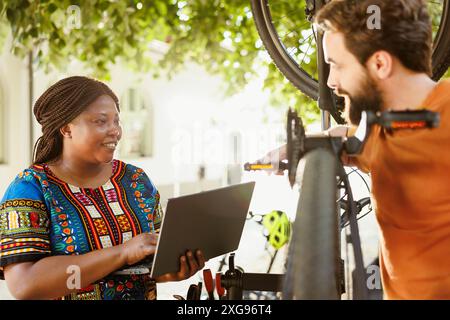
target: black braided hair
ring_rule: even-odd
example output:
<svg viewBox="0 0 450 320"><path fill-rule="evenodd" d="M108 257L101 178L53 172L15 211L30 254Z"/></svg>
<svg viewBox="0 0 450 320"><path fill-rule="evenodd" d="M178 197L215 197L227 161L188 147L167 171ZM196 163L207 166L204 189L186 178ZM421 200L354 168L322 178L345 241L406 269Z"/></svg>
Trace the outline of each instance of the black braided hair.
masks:
<svg viewBox="0 0 450 320"><path fill-rule="evenodd" d="M60 129L74 119L80 114L93 102L101 95L109 95L115 102L118 109L119 107L119 102L117 97L107 85L97 80L82 76L73 76L61 80L49 87L39 98L34 105L33 111L36 119L42 127L42 135L36 142L34 146L33 157L33 164L39 164L55 160L62 154L63 146L63 141Z"/></svg>

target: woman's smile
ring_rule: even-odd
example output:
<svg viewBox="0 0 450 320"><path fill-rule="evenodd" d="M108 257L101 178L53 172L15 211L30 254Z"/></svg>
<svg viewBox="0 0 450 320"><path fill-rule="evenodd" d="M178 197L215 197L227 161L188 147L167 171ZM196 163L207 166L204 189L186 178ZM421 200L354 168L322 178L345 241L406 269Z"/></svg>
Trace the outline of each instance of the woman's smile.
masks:
<svg viewBox="0 0 450 320"><path fill-rule="evenodd" d="M118 142L109 142L107 143L103 143L102 146L110 150L114 151L116 149L117 145Z"/></svg>

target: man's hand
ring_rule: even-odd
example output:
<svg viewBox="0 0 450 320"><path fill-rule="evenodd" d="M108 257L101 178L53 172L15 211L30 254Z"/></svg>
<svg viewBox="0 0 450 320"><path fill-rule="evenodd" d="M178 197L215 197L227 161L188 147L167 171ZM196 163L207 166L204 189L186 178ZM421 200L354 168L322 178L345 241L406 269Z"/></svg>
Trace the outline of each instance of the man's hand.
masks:
<svg viewBox="0 0 450 320"><path fill-rule="evenodd" d="M333 137L346 137L348 136L349 128L348 126L339 125L331 128L326 131L327 135Z"/></svg>
<svg viewBox="0 0 450 320"><path fill-rule="evenodd" d="M329 136L336 137L348 137L353 135L356 130L356 127L344 126L340 125L342 126L338 126L328 129L330 130L327 130ZM346 166L352 166L349 156L347 155L345 151L341 153L341 159L342 163Z"/></svg>
<svg viewBox="0 0 450 320"><path fill-rule="evenodd" d="M268 152L264 157L256 161L259 163L268 164L272 164L273 168L275 168L275 170L269 172L274 173L277 175L283 175L283 170L279 169L279 162L287 159L287 145L285 144L278 148Z"/></svg>
<svg viewBox="0 0 450 320"><path fill-rule="evenodd" d="M205 260L200 249L196 251L196 257L194 257L193 252L189 250L186 255L180 256L180 270L175 273L169 273L156 278L155 281L161 283L161 282L178 281L188 279L200 270L204 268L205 264Z"/></svg>

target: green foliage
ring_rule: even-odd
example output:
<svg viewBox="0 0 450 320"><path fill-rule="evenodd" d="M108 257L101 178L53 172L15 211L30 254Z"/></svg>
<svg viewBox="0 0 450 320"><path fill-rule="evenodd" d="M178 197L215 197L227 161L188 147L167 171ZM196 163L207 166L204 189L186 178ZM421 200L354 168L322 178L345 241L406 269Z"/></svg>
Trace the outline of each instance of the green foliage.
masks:
<svg viewBox="0 0 450 320"><path fill-rule="evenodd" d="M446 79L450 78L450 67L444 75L443 78L447 78Z"/></svg>
<svg viewBox="0 0 450 320"><path fill-rule="evenodd" d="M290 106L301 110L301 114L308 119L318 119L318 111L314 103L308 99L289 83L285 81L280 72L268 61L261 58L263 50L252 18L249 0L190 0L186 1L174 0L79 0L75 1L63 0L12 0L0 2L0 46L6 35L5 28L8 24L14 39L10 50L16 55L22 57L33 49L36 65L48 71L53 68L63 71L71 60L76 59L83 62L91 75L103 79L109 79L109 70L112 63L123 63L133 70L141 72L151 72L156 76L164 69L171 75L180 70L186 61L194 61L200 64L213 74L219 74L225 79L224 94L232 94L242 90L245 85L261 73L266 75L265 89L270 91L273 105L281 107L285 110ZM157 63L151 59L148 45L154 39L167 42L169 49L163 60ZM76 20L78 11L80 19Z"/></svg>
<svg viewBox="0 0 450 320"><path fill-rule="evenodd" d="M70 61L75 59L83 62L90 75L108 80L111 64L121 63L138 72L150 72L156 76L164 70L171 76L182 68L187 61L193 61L201 65L211 73L221 75L225 81L224 94L233 94L243 89L247 83L261 75L265 77L264 86L270 93L272 105L280 107L284 113L288 107L296 107L307 124L317 120L319 113L316 104L301 93L283 77L267 56L260 40L253 21L249 0L39 0L0 0L0 50L8 31L13 35L13 41L10 49L15 55L23 57L32 50L36 65L47 70L54 68L63 71ZM316 48L310 30L310 25L305 19L304 1L273 1L271 8L273 21L287 49L308 72L317 77ZM152 40L159 40L168 44L168 50L162 61L152 61L149 46ZM434 23L439 24L439 13L432 12Z"/></svg>
<svg viewBox="0 0 450 320"><path fill-rule="evenodd" d="M148 70L152 64L148 56L148 43L153 39L160 39L163 35L168 33L172 24L171 18L176 16L177 7L173 5L167 6L164 1L146 1L142 3L142 9L138 9L137 2L129 1L83 0L75 1L56 1L52 0L40 1L15 0L4 3L0 9L1 16L9 22L14 40L11 49L15 55L23 56L33 49L38 65L47 69L52 67L63 70L70 60L76 59L84 62L92 74L101 78L108 78L109 67L120 59L128 63L134 70Z"/></svg>

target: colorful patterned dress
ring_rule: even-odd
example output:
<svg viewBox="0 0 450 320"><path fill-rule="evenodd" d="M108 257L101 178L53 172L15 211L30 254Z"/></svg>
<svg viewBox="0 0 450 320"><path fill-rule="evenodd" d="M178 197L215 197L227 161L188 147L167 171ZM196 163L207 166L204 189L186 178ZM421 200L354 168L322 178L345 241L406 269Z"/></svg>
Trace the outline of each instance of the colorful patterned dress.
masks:
<svg viewBox="0 0 450 320"><path fill-rule="evenodd" d="M57 178L45 164L31 166L19 174L7 189L0 206L0 279L4 279L3 267L11 263L35 261L50 255L77 255L120 244L143 232L158 231L161 219L161 210L158 191L142 169L118 160L113 160L113 174L107 183L95 189L75 187ZM123 299L156 299L156 284L147 274L139 275L116 275L112 274L62 299L69 299L104 300Z"/></svg>

